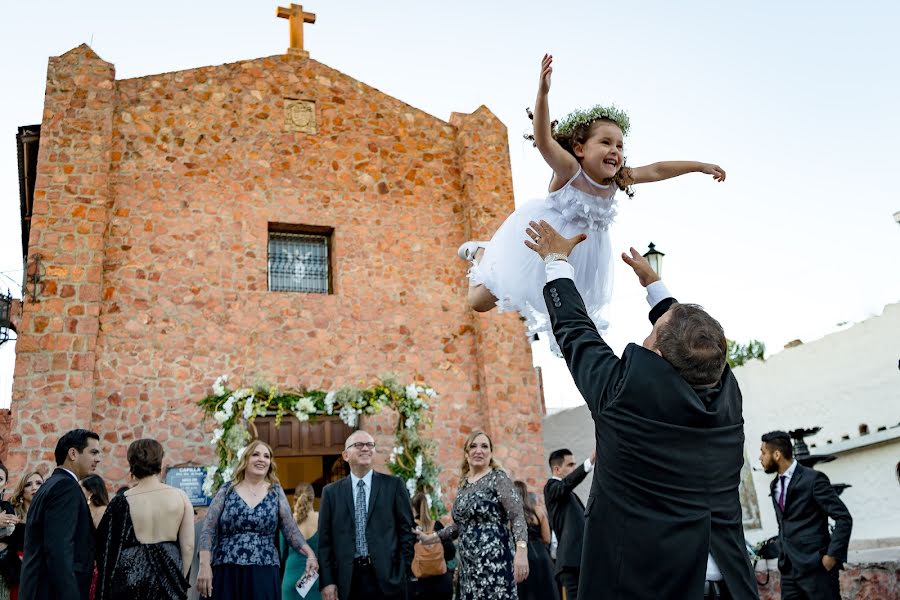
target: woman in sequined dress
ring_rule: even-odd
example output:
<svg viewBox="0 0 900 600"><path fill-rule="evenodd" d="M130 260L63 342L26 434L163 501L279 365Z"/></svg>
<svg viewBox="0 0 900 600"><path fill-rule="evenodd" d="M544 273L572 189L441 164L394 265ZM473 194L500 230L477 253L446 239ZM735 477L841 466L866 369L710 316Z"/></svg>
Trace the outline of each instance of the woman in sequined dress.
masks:
<svg viewBox="0 0 900 600"><path fill-rule="evenodd" d="M454 524L434 534L427 535L419 532L419 541L428 544L454 538L458 538L460 600L517 600L516 584L528 577L527 530L521 501L509 477L492 458L493 445L486 433L475 431L467 437L464 447L464 457L461 468L460 485L452 512ZM510 539L510 529L515 543Z"/></svg>
<svg viewBox="0 0 900 600"><path fill-rule="evenodd" d="M114 497L105 511L97 531L97 559L98 575L95 600L134 600L140 598L151 598L155 600L186 599L189 586L186 577L190 567L194 544L193 511L187 496L179 489L163 484L159 478L164 452L158 441L150 439L140 439L132 443L126 451L132 477L137 481L124 495Z"/></svg>

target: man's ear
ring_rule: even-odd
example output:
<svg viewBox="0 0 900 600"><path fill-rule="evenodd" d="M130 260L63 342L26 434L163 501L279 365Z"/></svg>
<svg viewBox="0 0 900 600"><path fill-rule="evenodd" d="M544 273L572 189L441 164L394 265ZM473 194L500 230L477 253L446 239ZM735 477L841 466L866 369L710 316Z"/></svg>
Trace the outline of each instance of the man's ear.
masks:
<svg viewBox="0 0 900 600"><path fill-rule="evenodd" d="M77 458L79 453L74 447L70 447L68 450L67 455L67 459L68 459L74 462Z"/></svg>

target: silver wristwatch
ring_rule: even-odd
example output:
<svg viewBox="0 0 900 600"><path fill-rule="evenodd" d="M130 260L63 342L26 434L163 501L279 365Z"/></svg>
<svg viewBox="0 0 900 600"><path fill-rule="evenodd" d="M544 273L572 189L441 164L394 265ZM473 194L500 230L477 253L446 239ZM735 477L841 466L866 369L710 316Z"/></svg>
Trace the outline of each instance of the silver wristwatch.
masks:
<svg viewBox="0 0 900 600"><path fill-rule="evenodd" d="M568 262L567 255L560 253L550 253L543 258L543 262L546 264L549 264L554 261L560 260Z"/></svg>

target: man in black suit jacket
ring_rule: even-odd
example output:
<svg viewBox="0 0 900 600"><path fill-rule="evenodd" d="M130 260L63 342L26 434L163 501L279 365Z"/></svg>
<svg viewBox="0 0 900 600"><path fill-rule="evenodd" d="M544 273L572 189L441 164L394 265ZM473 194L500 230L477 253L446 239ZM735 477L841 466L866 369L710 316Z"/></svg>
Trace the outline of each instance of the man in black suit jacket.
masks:
<svg viewBox="0 0 900 600"><path fill-rule="evenodd" d="M792 443L788 433L775 430L762 436L760 461L766 473L777 473L770 486L772 500L779 527L779 540L781 548L778 565L782 575L781 586L783 600L799 600L840 599L839 573L846 559L852 527L852 517L824 473L800 465L793 457ZM835 522L834 531L829 534L828 520L830 516Z"/></svg>
<svg viewBox="0 0 900 600"><path fill-rule="evenodd" d="M706 597L752 599L758 596L744 540L738 489L743 458L742 400L737 382L726 364L726 342L721 326L698 306L680 304L669 298L656 304L651 314L654 328L642 346L629 344L619 359L598 333L574 284L574 269L566 260L571 250L587 236L565 239L544 222L530 224L526 245L539 254L548 266L544 296L556 338L577 386L588 405L595 423L596 453L604 459L595 466L588 506L578 599L689 600ZM630 256L622 255L652 296L651 285L662 286L645 260L632 247ZM714 560L727 588L704 581L710 557Z"/></svg>
<svg viewBox="0 0 900 600"><path fill-rule="evenodd" d="M572 452L567 449L557 449L550 454L549 460L552 476L544 486L544 498L552 530L555 532L558 542L555 562L557 582L566 590L566 600L577 600L584 527L584 505L574 490L586 477L593 467L596 457L596 452L588 459L576 465Z"/></svg>
<svg viewBox="0 0 900 600"><path fill-rule="evenodd" d="M372 598L399 600L404 599L410 576L416 538L409 494L402 480L393 476L375 472L372 467L375 445L371 435L363 431L356 431L347 439L342 456L350 465L351 475L324 487L320 507L318 552L320 564L320 584L323 600L367 600Z"/></svg>
<svg viewBox="0 0 900 600"><path fill-rule="evenodd" d="M100 460L99 435L83 428L67 432L58 442L55 451L57 468L36 493L28 512L19 596L20 600L87 600L94 563L94 543L93 522L83 493L79 484L79 480L95 472Z"/></svg>

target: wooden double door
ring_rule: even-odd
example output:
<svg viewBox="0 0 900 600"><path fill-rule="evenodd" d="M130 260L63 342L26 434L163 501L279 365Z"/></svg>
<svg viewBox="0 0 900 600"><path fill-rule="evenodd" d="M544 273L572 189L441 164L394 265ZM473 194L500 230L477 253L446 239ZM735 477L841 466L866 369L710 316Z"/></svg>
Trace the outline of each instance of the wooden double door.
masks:
<svg viewBox="0 0 900 600"><path fill-rule="evenodd" d="M341 455L345 441L354 430L341 421L339 417L318 417L313 420L300 422L295 416L284 416L276 428L274 416L260 416L255 419L254 424L257 430L257 437L271 446L275 457L288 456L310 456Z"/></svg>
<svg viewBox="0 0 900 600"><path fill-rule="evenodd" d="M324 486L349 474L349 468L341 456L346 440L354 430L346 425L337 417L319 417L314 420L301 422L295 416L285 416L276 428L274 417L260 416L254 421L258 438L272 447L278 475L282 486L292 503L295 488L303 484L312 484L316 498L316 508Z"/></svg>

